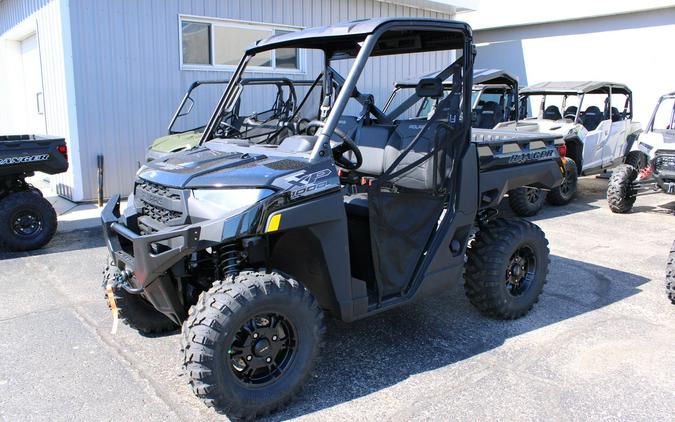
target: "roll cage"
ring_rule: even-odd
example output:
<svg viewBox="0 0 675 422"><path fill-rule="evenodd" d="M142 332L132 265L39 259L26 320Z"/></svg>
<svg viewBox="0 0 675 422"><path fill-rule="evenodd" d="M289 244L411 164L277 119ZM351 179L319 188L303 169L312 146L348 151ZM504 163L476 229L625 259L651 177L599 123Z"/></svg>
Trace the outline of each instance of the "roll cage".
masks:
<svg viewBox="0 0 675 422"><path fill-rule="evenodd" d="M675 99L675 92L671 92L660 97L654 109L647 126L644 132L652 132L654 128L654 123L658 112L660 107L664 100L669 99ZM675 130L675 102L673 102L673 107L670 114L670 123L667 129L670 130Z"/></svg>
<svg viewBox="0 0 675 422"><path fill-rule="evenodd" d="M546 98L550 96L563 96L560 112L562 119L573 115L567 113L567 98L572 97L578 98L578 106L575 106L573 122L580 122L583 115L584 98L588 94L607 94L602 112L606 120L610 118L614 121L632 118L633 113L632 92L626 85L617 83L593 81L584 81L580 82L545 82L529 86L520 90L519 97L519 118L523 119L530 118L544 118L546 107ZM542 96L538 109L538 115L529 117L527 100L532 96ZM618 108L612 104L612 94L621 94L627 96L622 105L622 111L618 113Z"/></svg>
<svg viewBox="0 0 675 422"><path fill-rule="evenodd" d="M248 86L272 86L276 87L275 99L270 108L250 116L240 116L240 109L241 96L238 98L233 109L220 117L226 119L233 123L246 117L252 118L258 121L264 121L273 118L286 119L299 108L296 87L301 86L310 86L315 82L311 80L291 80L287 78L247 78L240 81L242 88ZM178 119L189 114L192 110L195 103L193 92L201 86L216 85L228 86L229 80L205 80L203 81L195 81L191 84L183 97L170 121L168 128L168 134L170 135L202 130L205 125L179 130L174 128ZM303 100L307 98L312 92L308 92Z"/></svg>
<svg viewBox="0 0 675 422"><path fill-rule="evenodd" d="M369 113L380 122L389 123L393 120L375 106L370 95L359 93L355 86L369 57L446 50L460 50L462 54L459 64L464 70L461 74L463 86L472 83L471 69L475 50L473 46L470 27L466 23L429 19L382 18L351 22L274 36L262 40L247 50L236 69L203 133L200 145L214 138L221 117L234 109L241 90L243 75L250 60L258 53L279 48L301 48L322 50L324 54L324 69L315 82L321 84L321 104L318 118L323 124L317 133L318 137L309 157L311 163L331 158L330 140L333 136L349 99L354 98L366 107ZM354 59L348 74L344 79L329 65L332 60ZM470 116L471 90L463 90L462 115ZM445 72L444 78L450 76L451 72ZM463 141L468 144L468 137Z"/></svg>
<svg viewBox="0 0 675 422"><path fill-rule="evenodd" d="M473 76L473 81L471 107L475 115L482 105L481 98L484 93L497 93L503 95L505 102L500 109L504 112L499 121L506 121L514 119L518 116L516 112L518 100L518 78L505 71L497 69L474 69ZM401 90L406 89L414 89L421 79L434 77L440 72L434 72L422 76L394 83L394 88L387 100L383 108L385 113L389 110L395 99ZM428 111L432 108L432 102L437 102L438 99L425 98L419 106L415 116L419 118L427 117ZM449 92L452 88L452 79L447 79L443 81L443 88L445 92ZM393 118L399 117L391 113L388 117Z"/></svg>

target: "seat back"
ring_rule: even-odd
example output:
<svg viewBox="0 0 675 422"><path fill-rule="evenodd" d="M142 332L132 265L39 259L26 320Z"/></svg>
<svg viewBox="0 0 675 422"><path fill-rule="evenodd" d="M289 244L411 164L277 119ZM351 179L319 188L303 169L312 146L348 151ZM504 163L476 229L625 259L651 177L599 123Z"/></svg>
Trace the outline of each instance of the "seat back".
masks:
<svg viewBox="0 0 675 422"><path fill-rule="evenodd" d="M623 120L622 114L619 111L616 107L611 107L611 118L612 122L618 122L622 120Z"/></svg>
<svg viewBox="0 0 675 422"><path fill-rule="evenodd" d="M385 148L393 128L391 125L374 125L362 126L358 128L353 139L358 146L363 158L363 162L357 171L366 175L379 176L384 172L384 164Z"/></svg>
<svg viewBox="0 0 675 422"><path fill-rule="evenodd" d="M547 106L543 114L543 118L549 120L558 120L562 119L562 116L558 107L554 105Z"/></svg>
<svg viewBox="0 0 675 422"><path fill-rule="evenodd" d="M585 111L582 117L582 123L585 128L589 131L595 130L602 121L603 119L603 114L601 110L596 106L589 106Z"/></svg>
<svg viewBox="0 0 675 422"><path fill-rule="evenodd" d="M570 106L565 109L564 114L566 116L571 115L575 117L578 109L576 106Z"/></svg>
<svg viewBox="0 0 675 422"><path fill-rule="evenodd" d="M493 101L488 101L484 103L482 108L478 114L478 121L476 126L477 128L492 129L498 122L498 104Z"/></svg>
<svg viewBox="0 0 675 422"><path fill-rule="evenodd" d="M412 119L408 120L400 121L387 143L384 153L384 170L388 170L400 156L402 151L404 151L418 135L427 122ZM432 157L403 174L393 180L395 185L410 189L415 189L430 190L434 188L433 161ZM431 152L434 147L437 131L430 127L422 136L409 153L405 155L394 171L401 169L411 164ZM431 125L438 124L432 121Z"/></svg>

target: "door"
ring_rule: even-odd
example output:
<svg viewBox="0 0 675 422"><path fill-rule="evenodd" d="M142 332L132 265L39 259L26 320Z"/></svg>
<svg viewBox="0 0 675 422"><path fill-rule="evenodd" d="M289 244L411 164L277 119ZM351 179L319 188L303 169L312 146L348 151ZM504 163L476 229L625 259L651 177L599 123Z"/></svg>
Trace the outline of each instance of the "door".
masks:
<svg viewBox="0 0 675 422"><path fill-rule="evenodd" d="M583 163L582 170L585 175L600 170L603 166L603 154L610 130L611 122L612 121L606 120L600 123L595 130L588 131L583 139Z"/></svg>
<svg viewBox="0 0 675 422"><path fill-rule="evenodd" d="M609 112L611 124L607 142L603 150L603 167L611 167L615 161L621 160L625 152L628 133L630 129L631 123L632 97L630 93L616 92L616 89L612 89L610 108Z"/></svg>
<svg viewBox="0 0 675 422"><path fill-rule="evenodd" d="M24 132L31 134L46 134L46 127L42 81L41 67L39 50L37 40L37 36L34 34L21 41L21 53L23 73L23 84L25 100L24 119L25 123Z"/></svg>
<svg viewBox="0 0 675 422"><path fill-rule="evenodd" d="M612 166L612 163L616 160L622 158L626 140L627 134L630 124L630 120L619 120L611 122L608 139L603 149L603 154L602 158L603 164L603 168Z"/></svg>

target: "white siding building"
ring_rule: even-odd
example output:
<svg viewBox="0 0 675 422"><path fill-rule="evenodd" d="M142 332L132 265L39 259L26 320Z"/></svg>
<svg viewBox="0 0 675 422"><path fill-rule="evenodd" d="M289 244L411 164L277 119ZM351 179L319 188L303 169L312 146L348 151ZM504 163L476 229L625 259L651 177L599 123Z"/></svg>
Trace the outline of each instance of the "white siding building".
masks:
<svg viewBox="0 0 675 422"><path fill-rule="evenodd" d="M523 0L516 3L497 0L481 0L479 10L461 15L460 19L468 22L474 30L474 39L478 46L475 67L502 68L518 75L521 87L545 81L600 80L627 84L633 92L635 119L645 125L659 96L665 93L675 91L675 55L671 46L675 40L675 0L628 0L596 1L570 0L563 2Z"/></svg>
<svg viewBox="0 0 675 422"><path fill-rule="evenodd" d="M475 0L444 1L413 0L16 0L0 0L0 133L43 133L67 137L70 154L70 169L68 174L52 177L52 183L57 193L76 201L90 201L96 197L97 155L104 155L104 194L127 193L131 188L134 175L152 140L166 133L166 126L177 104L187 88L194 80L227 79L246 46L258 39L276 33L361 18L388 16L421 16L453 19L457 12L475 8ZM373 93L381 102L392 87L383 82L431 71L447 65L450 56L437 55L418 62L397 59L369 71L365 78L367 92ZM301 51L285 51L259 60L255 72L247 77L282 76L296 79L313 78L319 65L316 57Z"/></svg>

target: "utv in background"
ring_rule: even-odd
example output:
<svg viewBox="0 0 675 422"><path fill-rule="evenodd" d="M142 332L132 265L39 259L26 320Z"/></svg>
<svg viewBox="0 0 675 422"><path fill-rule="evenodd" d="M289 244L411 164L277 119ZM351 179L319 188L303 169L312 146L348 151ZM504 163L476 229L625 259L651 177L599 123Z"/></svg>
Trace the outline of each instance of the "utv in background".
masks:
<svg viewBox="0 0 675 422"><path fill-rule="evenodd" d="M626 213L631 210L636 200L638 193L645 192L662 191L669 194L675 194L675 92L661 96L658 101L645 131L639 135L637 141L632 145L625 164L618 166L613 172L608 185L607 196L610 210L615 213Z"/></svg>
<svg viewBox="0 0 675 422"><path fill-rule="evenodd" d="M26 178L33 176L37 172L56 174L67 171L68 167L66 142L63 138L31 135L11 135L9 136L0 136L0 247L14 251L21 251L38 249L50 241L57 229L57 215L51 204L45 199L39 189L26 182Z"/></svg>
<svg viewBox="0 0 675 422"><path fill-rule="evenodd" d="M261 112L241 113L241 97L236 105L227 114L226 118L222 120L220 130L227 136L250 140L252 142L265 142L267 136L274 133L283 125L290 124L289 120L307 101L311 92L311 87L299 105L296 89L300 86L315 87L316 81L292 81L286 78L247 78L241 81L241 88L247 92L257 87L264 89L269 87L275 94L270 96L274 101L270 103L269 108ZM198 145L204 128L202 117L205 113L212 111L218 99L215 95L217 91L208 91L209 87L219 87L218 95L227 84L229 80L210 80L206 81L196 81L191 84L178 106L169 124L168 134L153 141L146 155L146 161L151 161L172 153L192 148ZM200 110L194 113L196 107Z"/></svg>
<svg viewBox="0 0 675 422"><path fill-rule="evenodd" d="M640 124L631 121L633 113L631 90L626 85L610 82L585 81L581 82L544 82L520 89L519 121L500 123L495 128L560 134L564 137L565 149L565 179L561 186L549 192L546 196L548 202L555 205L564 205L572 200L576 192L578 175L588 175L602 172L625 161L632 162L635 158L634 154L629 154L632 145L640 131Z"/></svg>
<svg viewBox="0 0 675 422"><path fill-rule="evenodd" d="M502 70L490 69L476 69L473 74L474 80L472 91L472 128L492 129L499 123L512 120L517 121L518 95L518 80L516 76ZM533 216L542 208L546 195L546 191L541 189L523 186L508 192L509 205L518 216ZM430 74L419 78L414 78L401 82L397 82L383 110L388 111L400 96L401 91L414 89L419 80L434 74ZM425 98L420 102L415 115L418 118L426 118L439 99ZM405 107L415 107L419 103L409 104L413 99L398 105L390 114L399 115L406 113ZM562 154L565 150L561 134L548 134L540 136L559 140L558 145ZM445 80L443 86L446 94L452 90L452 80Z"/></svg>
<svg viewBox="0 0 675 422"><path fill-rule="evenodd" d="M502 70L490 69L474 69L473 75L472 100L472 127L476 128L491 129L500 122L516 119L518 94L518 80L516 76ZM434 72L423 76L395 83L394 88L383 109L386 113L395 104L402 115L406 106L397 104L396 100L407 90L414 90L421 79L434 77L439 72ZM419 104L415 116L419 118L426 118L440 99L424 98ZM446 79L443 83L445 96L452 90L452 79ZM408 108L417 105L415 104L408 105ZM392 114L398 114L392 110Z"/></svg>
<svg viewBox="0 0 675 422"><path fill-rule="evenodd" d="M463 281L469 301L487 316L512 320L526 314L537 301L546 280L549 256L546 237L538 227L521 219L496 219L496 208L507 191L522 185L551 189L561 182L560 158L553 142L531 135L500 131L471 132L471 94L474 47L468 24L437 19L379 18L314 28L266 38L247 50L208 123L198 147L155 160L140 169L126 209L120 213L119 195L112 198L101 213L104 233L111 260L104 279L110 306L126 323L142 332L172 331L182 325L183 366L193 390L205 403L238 417L253 417L271 412L295 396L311 372L323 342L323 314L348 322L388 310L427 294L445 291L451 284ZM245 143L218 130L237 103L243 74L254 55L285 48L311 49L325 58L320 78L322 99L319 117L303 126L292 126L260 144ZM422 79L415 88L417 98L441 99L428 119L395 119L376 106L372 96L354 89L368 61L384 56L452 50L460 57L432 78ZM330 63L351 58L348 76L344 80ZM442 82L451 76L453 88L444 98ZM345 112L360 107L358 116Z"/></svg>

